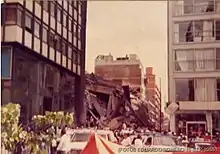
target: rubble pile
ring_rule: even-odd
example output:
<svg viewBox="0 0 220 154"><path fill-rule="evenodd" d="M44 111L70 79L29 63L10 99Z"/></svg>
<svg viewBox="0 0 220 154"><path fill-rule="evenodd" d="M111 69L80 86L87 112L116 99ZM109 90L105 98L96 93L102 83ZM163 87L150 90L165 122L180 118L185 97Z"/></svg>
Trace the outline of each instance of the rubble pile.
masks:
<svg viewBox="0 0 220 154"><path fill-rule="evenodd" d="M91 118L92 117L100 127L108 127L111 129L116 129L122 126L123 123L126 123L127 126L136 126L134 125L151 127L150 121L148 115L148 106L146 100L141 100L138 96L131 95L130 100L126 99L124 95L123 88L121 85L114 84L113 82L105 80L99 77L92 73L90 74L86 74L86 80L85 103L87 111L87 123L89 123Z"/></svg>

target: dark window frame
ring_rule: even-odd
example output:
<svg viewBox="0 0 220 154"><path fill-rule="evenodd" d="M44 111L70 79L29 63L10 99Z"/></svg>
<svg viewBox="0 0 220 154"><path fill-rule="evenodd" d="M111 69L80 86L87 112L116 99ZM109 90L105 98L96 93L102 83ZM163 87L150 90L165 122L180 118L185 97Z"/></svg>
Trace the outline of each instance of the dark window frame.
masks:
<svg viewBox="0 0 220 154"><path fill-rule="evenodd" d="M18 6L14 4L5 4L7 5L3 5L2 10L4 10L4 18L3 16L4 20L4 25L16 25L17 23L17 14ZM12 16L8 16L8 14L10 11L11 13L13 9L13 11ZM10 18L12 19L9 19Z"/></svg>
<svg viewBox="0 0 220 154"><path fill-rule="evenodd" d="M34 18L33 20L34 17L32 13L31 13L26 9L24 16L25 14L25 21L24 26L25 30L31 33L34 33L33 24ZM29 22L30 25L26 25L27 23L27 18L31 19L30 20L30 24Z"/></svg>
<svg viewBox="0 0 220 154"><path fill-rule="evenodd" d="M54 30L52 29L50 29L48 38L48 42L49 46L55 49L56 45L55 38L55 34L56 34Z"/></svg>
<svg viewBox="0 0 220 154"><path fill-rule="evenodd" d="M3 53L4 55L5 50L2 49L5 48L9 48L10 52L9 50L10 57L9 66L10 64L9 69L9 77L6 77L2 76L3 75L2 71L3 67L1 67L1 77L2 80L8 80L12 79L12 70L13 72L12 68L13 70L12 65L13 61L12 57L13 59L12 53L13 55L13 48L10 46L1 46L1 55L2 53L1 58L3 58ZM2 64L2 59L1 61L1 66ZM6 52L8 52L7 50Z"/></svg>
<svg viewBox="0 0 220 154"><path fill-rule="evenodd" d="M52 1L48 1L49 3L50 8L49 6L50 10L49 8L50 12L50 15L53 17L55 17L56 13L55 14L56 10L56 4Z"/></svg>
<svg viewBox="0 0 220 154"><path fill-rule="evenodd" d="M195 84L196 80L195 78L183 78L179 79L180 78L176 79L175 80L175 100L178 101L195 101L196 96L195 91L195 86L196 88ZM188 91L189 89L188 93L188 97L187 100L182 100L180 96L176 95L179 93L177 89L177 87L179 88L181 87L177 85L178 80L181 81L179 80L185 81L183 80L187 81ZM194 88L190 88L190 83L191 81L192 83L191 87L192 85L193 87ZM190 92L192 92L191 94L190 96ZM180 97L179 99L177 98ZM183 94L182 92L181 94ZM185 97L184 99L186 99Z"/></svg>
<svg viewBox="0 0 220 154"><path fill-rule="evenodd" d="M42 29L41 25L41 21L35 17L34 24L34 36L38 38L42 37L41 36L41 29ZM38 31L39 35L35 34L36 30L36 23L39 27L39 30Z"/></svg>
<svg viewBox="0 0 220 154"><path fill-rule="evenodd" d="M63 12L62 19L62 23L63 27L67 28L68 22L68 15L64 10ZM65 20L66 18L66 22Z"/></svg>
<svg viewBox="0 0 220 154"><path fill-rule="evenodd" d="M43 0L42 2L42 6L45 11L49 12L49 1L47 1Z"/></svg>
<svg viewBox="0 0 220 154"><path fill-rule="evenodd" d="M67 57L72 60L72 59L73 55L72 57L73 53L73 46L69 43L67 47ZM69 51L70 50L72 51Z"/></svg>
<svg viewBox="0 0 220 154"><path fill-rule="evenodd" d="M61 52L62 48L61 49L62 43L62 36L57 33L55 34L56 40L56 50L59 52Z"/></svg>
<svg viewBox="0 0 220 154"><path fill-rule="evenodd" d="M64 39L62 39L61 48L61 54L65 56L67 56L67 50L68 48L67 47L68 43L69 42Z"/></svg>
<svg viewBox="0 0 220 154"><path fill-rule="evenodd" d="M57 1L56 6L57 4L56 9L56 21L57 21L62 24L62 8L58 3ZM60 12L60 17L58 19L58 12Z"/></svg>
<svg viewBox="0 0 220 154"><path fill-rule="evenodd" d="M48 44L49 40L49 29L48 25L44 24L42 26L42 41L47 44ZM46 35L44 32L46 29ZM46 36L46 41L44 37Z"/></svg>

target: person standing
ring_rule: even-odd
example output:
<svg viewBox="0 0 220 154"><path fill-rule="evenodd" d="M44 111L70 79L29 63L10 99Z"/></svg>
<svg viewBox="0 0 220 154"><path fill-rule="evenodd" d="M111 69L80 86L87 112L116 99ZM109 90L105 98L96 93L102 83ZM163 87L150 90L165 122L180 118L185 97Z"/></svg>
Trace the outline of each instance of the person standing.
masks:
<svg viewBox="0 0 220 154"><path fill-rule="evenodd" d="M71 150L70 145L70 137L71 136L67 135L66 130L66 128L63 128L61 131L61 138L59 144L57 148L57 154L66 154Z"/></svg>

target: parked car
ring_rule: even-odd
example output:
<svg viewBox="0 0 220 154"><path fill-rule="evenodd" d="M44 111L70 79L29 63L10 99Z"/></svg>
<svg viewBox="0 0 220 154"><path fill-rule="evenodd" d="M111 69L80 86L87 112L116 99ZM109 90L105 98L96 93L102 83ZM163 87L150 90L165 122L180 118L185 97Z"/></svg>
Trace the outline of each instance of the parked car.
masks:
<svg viewBox="0 0 220 154"><path fill-rule="evenodd" d="M182 151L186 151L186 147L179 145L178 146L176 140L172 136L166 135L143 135L142 137L142 141L144 145L145 148L149 150L153 150L150 152L169 152ZM131 136L132 140L136 139L135 138L135 134L134 136ZM150 148L147 148L148 147Z"/></svg>

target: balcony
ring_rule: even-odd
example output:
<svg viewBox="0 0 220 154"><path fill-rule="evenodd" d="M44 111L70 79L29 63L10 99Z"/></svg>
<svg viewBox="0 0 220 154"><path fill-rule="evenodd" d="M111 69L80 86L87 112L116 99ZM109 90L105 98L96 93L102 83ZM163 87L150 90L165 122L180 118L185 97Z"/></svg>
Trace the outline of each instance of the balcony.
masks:
<svg viewBox="0 0 220 154"><path fill-rule="evenodd" d="M186 101L182 101L180 102L179 103L179 109L182 110L207 110L205 111L210 110L220 110L220 102L202 102Z"/></svg>
<svg viewBox="0 0 220 154"><path fill-rule="evenodd" d="M185 3L184 5L184 1L178 0L180 1L173 2L173 6L172 7L174 8L172 12L172 15L175 17L182 16L199 15L205 15L219 13L220 11L220 1L216 0L199 1L195 1L191 0L191 2L187 4Z"/></svg>
<svg viewBox="0 0 220 154"><path fill-rule="evenodd" d="M176 60L175 63L175 72L213 72L220 71L220 59L207 59L205 60Z"/></svg>

